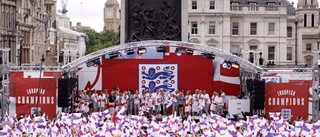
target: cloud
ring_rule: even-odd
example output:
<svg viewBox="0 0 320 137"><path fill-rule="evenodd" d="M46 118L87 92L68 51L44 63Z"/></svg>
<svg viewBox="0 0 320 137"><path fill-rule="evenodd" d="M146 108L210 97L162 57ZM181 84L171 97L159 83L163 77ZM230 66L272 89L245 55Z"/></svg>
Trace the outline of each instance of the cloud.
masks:
<svg viewBox="0 0 320 137"><path fill-rule="evenodd" d="M67 15L71 20L74 26L77 22L81 22L83 26L89 26L99 32L103 30L103 24L104 26L103 17L103 11L106 0L68 0L67 7L66 5L67 11L68 9ZM63 0L57 0L57 9L62 9L61 2Z"/></svg>

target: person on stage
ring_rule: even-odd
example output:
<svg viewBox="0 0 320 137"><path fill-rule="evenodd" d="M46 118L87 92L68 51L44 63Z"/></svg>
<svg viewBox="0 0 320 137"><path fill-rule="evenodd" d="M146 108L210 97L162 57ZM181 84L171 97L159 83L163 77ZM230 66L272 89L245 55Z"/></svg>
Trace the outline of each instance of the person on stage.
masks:
<svg viewBox="0 0 320 137"><path fill-rule="evenodd" d="M181 116L183 115L184 102L185 102L184 98L184 94L181 90L181 93L180 91L177 97L178 103L178 114L176 115Z"/></svg>
<svg viewBox="0 0 320 137"><path fill-rule="evenodd" d="M203 91L203 96L205 105L204 110L207 116L209 116L209 108L211 103L209 94L208 94L206 90Z"/></svg>
<svg viewBox="0 0 320 137"><path fill-rule="evenodd" d="M172 108L172 114L178 113L178 103L177 96L179 92L178 88L176 91L171 93Z"/></svg>
<svg viewBox="0 0 320 137"><path fill-rule="evenodd" d="M199 111L198 103L199 99L199 93L198 95L199 91L200 90L196 89L194 95L193 93L193 97L192 112L192 116L194 116L198 115Z"/></svg>
<svg viewBox="0 0 320 137"><path fill-rule="evenodd" d="M126 98L127 104L126 109L128 117L129 116L133 115L132 114L133 100L132 90L129 88L128 89Z"/></svg>
<svg viewBox="0 0 320 137"><path fill-rule="evenodd" d="M213 92L211 99L211 104L210 109L213 114L216 114L217 112L218 105L216 99L215 98L217 97L218 93L217 92Z"/></svg>
<svg viewBox="0 0 320 137"><path fill-rule="evenodd" d="M162 103L161 101L162 113L163 111L162 115L165 116L169 115L167 113L167 103L168 97L167 93L169 93L163 90L161 92Z"/></svg>
<svg viewBox="0 0 320 137"><path fill-rule="evenodd" d="M138 90L136 90L134 95L133 95L134 109L134 115L139 115L139 111L141 100L142 96L141 98L142 95L140 95Z"/></svg>
<svg viewBox="0 0 320 137"><path fill-rule="evenodd" d="M185 112L186 116L187 116L191 115L191 111L192 101L192 95L190 95L191 91L189 89L186 93L185 98L185 104L184 102L185 106Z"/></svg>
<svg viewBox="0 0 320 137"><path fill-rule="evenodd" d="M105 109L106 100L107 96L106 97L105 91L101 91L101 93L98 97L98 101L99 111L104 111Z"/></svg>
<svg viewBox="0 0 320 137"><path fill-rule="evenodd" d="M93 90L93 92L91 96L92 101L93 105L93 112L97 112L99 108L98 101L98 96L100 95L98 95L96 90Z"/></svg>
<svg viewBox="0 0 320 137"><path fill-rule="evenodd" d="M111 91L111 93L109 97L108 98L107 105L108 103L108 109L111 115L112 114L113 114L115 110L116 104L115 105L116 101L115 91Z"/></svg>
<svg viewBox="0 0 320 137"><path fill-rule="evenodd" d="M155 94L154 92L155 104L155 111L156 115L160 114L161 109L160 105L161 106L162 101L161 92L158 90L157 89Z"/></svg>

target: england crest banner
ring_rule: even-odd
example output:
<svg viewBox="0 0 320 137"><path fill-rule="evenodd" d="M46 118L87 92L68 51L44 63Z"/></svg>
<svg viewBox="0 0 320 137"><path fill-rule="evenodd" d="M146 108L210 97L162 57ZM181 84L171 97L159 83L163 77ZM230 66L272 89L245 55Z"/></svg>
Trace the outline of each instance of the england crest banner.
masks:
<svg viewBox="0 0 320 137"><path fill-rule="evenodd" d="M171 92L175 91L178 87L178 65L176 64L139 64L139 91L146 90L150 90L154 92L157 90L162 90Z"/></svg>

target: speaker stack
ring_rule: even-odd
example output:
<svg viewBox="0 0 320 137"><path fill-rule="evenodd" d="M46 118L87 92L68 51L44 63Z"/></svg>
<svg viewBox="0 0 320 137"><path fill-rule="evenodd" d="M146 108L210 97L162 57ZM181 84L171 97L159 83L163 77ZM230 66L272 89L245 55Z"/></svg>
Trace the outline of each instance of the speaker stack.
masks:
<svg viewBox="0 0 320 137"><path fill-rule="evenodd" d="M71 102L71 97L72 91L76 85L76 78L59 78L58 81L58 107L69 107L71 103L70 100Z"/></svg>
<svg viewBox="0 0 320 137"><path fill-rule="evenodd" d="M252 105L253 109L264 109L265 99L265 81L263 80L254 80L252 86Z"/></svg>

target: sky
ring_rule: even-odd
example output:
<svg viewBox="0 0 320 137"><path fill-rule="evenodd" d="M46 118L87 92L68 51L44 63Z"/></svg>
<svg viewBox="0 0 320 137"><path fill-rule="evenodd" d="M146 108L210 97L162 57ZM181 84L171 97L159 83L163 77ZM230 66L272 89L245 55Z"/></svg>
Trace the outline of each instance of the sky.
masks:
<svg viewBox="0 0 320 137"><path fill-rule="evenodd" d="M107 0L68 0L67 7L68 13L67 11L67 16L71 19L73 26L76 25L77 22L81 22L83 26L89 26L93 29L99 32L103 30L103 24L104 26L103 19L103 11L104 5ZM62 9L61 2L63 0L57 0L57 9ZM298 0L289 0L290 2L293 1L295 5L297 4ZM118 0L119 2L120 4L120 0ZM188 0L184 0L182 1L186 1ZM320 4L320 0L318 0L319 2Z"/></svg>

